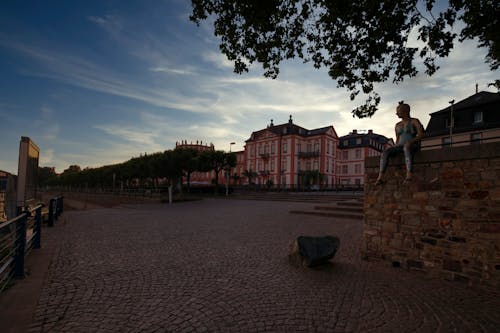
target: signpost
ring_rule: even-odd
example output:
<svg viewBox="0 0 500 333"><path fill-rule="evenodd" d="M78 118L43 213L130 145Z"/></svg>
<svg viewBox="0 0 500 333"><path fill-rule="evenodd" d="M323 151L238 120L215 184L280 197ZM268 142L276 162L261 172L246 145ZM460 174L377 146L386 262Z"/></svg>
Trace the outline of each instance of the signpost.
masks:
<svg viewBox="0 0 500 333"><path fill-rule="evenodd" d="M29 206L35 200L37 192L37 181L40 149L29 137L21 137L19 153L17 188L17 204L18 212Z"/></svg>

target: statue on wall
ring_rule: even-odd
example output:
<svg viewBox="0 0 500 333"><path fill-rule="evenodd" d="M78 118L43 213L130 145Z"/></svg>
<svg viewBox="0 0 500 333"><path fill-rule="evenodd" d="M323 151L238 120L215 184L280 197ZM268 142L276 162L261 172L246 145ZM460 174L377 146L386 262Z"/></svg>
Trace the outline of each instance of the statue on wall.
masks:
<svg viewBox="0 0 500 333"><path fill-rule="evenodd" d="M374 185L380 185L386 182L383 177L387 167L388 159L391 156L397 154L404 153L406 169L406 177L404 183L408 183L412 178L412 165L414 153L420 150L420 142L423 136L423 127L420 121L416 118L411 118L410 113L410 106L402 101L400 101L396 109L396 114L401 120L395 125L396 145L385 149L382 154L380 160L380 168L379 175Z"/></svg>

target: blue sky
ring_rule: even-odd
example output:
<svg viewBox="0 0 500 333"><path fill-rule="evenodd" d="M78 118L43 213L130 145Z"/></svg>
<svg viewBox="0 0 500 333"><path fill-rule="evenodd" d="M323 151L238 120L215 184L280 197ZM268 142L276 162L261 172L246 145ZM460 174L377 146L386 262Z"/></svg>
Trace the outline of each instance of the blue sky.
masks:
<svg viewBox="0 0 500 333"><path fill-rule="evenodd" d="M383 100L378 113L370 119L354 119L350 111L364 99L349 101L349 93L329 78L325 70L316 70L310 65L295 61L284 62L278 80L265 79L257 65L249 73L241 76L233 73L232 65L218 52L218 43L208 22L199 27L189 21L190 1L179 0L151 1L21 1L8 0L0 2L0 170L17 173L18 148L21 135L31 137L41 149L40 166L55 166L58 173L72 164L93 167L122 162L146 152L151 153L174 148L177 140L212 142L217 149L228 150L230 142L236 142L232 150L241 150L252 132L264 128L273 119L275 124L285 123L291 114L295 123L309 129L333 125L339 136L347 134L353 129L372 129L377 133L392 137L396 102L403 99L412 106L412 116L419 118L426 127L430 113L447 107L450 99L460 100L474 94L476 82L481 90L496 91L486 85L498 78L498 72L491 72L484 62L485 49L478 49L473 41L457 45L450 57L439 61L441 68L432 78L420 75L399 85L387 83L376 87Z"/></svg>

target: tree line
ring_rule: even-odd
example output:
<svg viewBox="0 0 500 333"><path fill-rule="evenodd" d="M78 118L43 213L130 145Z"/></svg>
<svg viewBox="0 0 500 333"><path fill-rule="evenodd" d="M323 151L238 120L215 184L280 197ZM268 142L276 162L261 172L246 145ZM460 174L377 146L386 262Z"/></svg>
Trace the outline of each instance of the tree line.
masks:
<svg viewBox="0 0 500 333"><path fill-rule="evenodd" d="M200 151L188 148L176 148L176 149L142 155L138 157L134 157L127 161L122 163L92 168L87 167L83 169L77 165L71 165L60 174L56 174L54 168L46 167L39 168L38 181L40 186L58 186L88 188L108 188L118 186L136 187L141 186L157 186L161 185L174 186L178 184L182 185L183 177L185 177L187 186L189 191L191 174L196 171L203 172L214 172L213 184L218 188L220 172L236 166L236 154L217 150Z"/></svg>

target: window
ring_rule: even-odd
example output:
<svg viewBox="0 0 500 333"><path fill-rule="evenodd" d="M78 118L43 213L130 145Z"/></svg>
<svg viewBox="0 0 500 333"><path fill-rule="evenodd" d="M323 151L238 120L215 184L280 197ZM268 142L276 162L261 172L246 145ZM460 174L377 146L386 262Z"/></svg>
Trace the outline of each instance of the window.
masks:
<svg viewBox="0 0 500 333"><path fill-rule="evenodd" d="M348 166L346 165L342 165L342 174L347 174L348 172Z"/></svg>
<svg viewBox="0 0 500 333"><path fill-rule="evenodd" d="M356 144L358 144L358 145L362 143L362 139L361 138L357 138L356 140Z"/></svg>
<svg viewBox="0 0 500 333"><path fill-rule="evenodd" d="M315 143L314 150L315 152L319 152L319 143Z"/></svg>
<svg viewBox="0 0 500 333"><path fill-rule="evenodd" d="M299 142L297 145L297 150L300 154L301 152L301 145Z"/></svg>
<svg viewBox="0 0 500 333"><path fill-rule="evenodd" d="M343 151L342 158L344 160L348 160L348 151Z"/></svg>
<svg viewBox="0 0 500 333"><path fill-rule="evenodd" d="M356 164L355 167L355 172L356 174L360 174L361 172L361 166L360 164Z"/></svg>
<svg viewBox="0 0 500 333"><path fill-rule="evenodd" d="M283 153L287 153L287 143L283 143Z"/></svg>
<svg viewBox="0 0 500 333"><path fill-rule="evenodd" d="M284 170L285 172L287 168L287 164L285 159L284 161L283 159L281 169L283 173Z"/></svg>
<svg viewBox="0 0 500 333"><path fill-rule="evenodd" d="M331 153L329 152L330 148L330 144L328 142L327 145L327 154Z"/></svg>
<svg viewBox="0 0 500 333"><path fill-rule="evenodd" d="M356 159L361 159L361 149L356 149L355 153L356 157Z"/></svg>
<svg viewBox="0 0 500 333"><path fill-rule="evenodd" d="M343 143L344 146L348 146L348 140L344 140Z"/></svg>
<svg viewBox="0 0 500 333"><path fill-rule="evenodd" d="M482 137L482 133L472 133L471 136L470 141L471 139L471 144L480 144L481 142Z"/></svg>
<svg viewBox="0 0 500 333"><path fill-rule="evenodd" d="M317 160L314 161L313 170L318 170L319 169L318 162Z"/></svg>
<svg viewBox="0 0 500 333"><path fill-rule="evenodd" d="M275 154L275 145L276 144L272 143L271 148L271 153L274 154Z"/></svg>
<svg viewBox="0 0 500 333"><path fill-rule="evenodd" d="M355 179L355 184L359 186L360 184L361 186L361 179Z"/></svg>
<svg viewBox="0 0 500 333"><path fill-rule="evenodd" d="M274 158L271 162L271 171L274 172L275 170L275 162Z"/></svg>
<svg viewBox="0 0 500 333"><path fill-rule="evenodd" d="M475 112L474 113L474 123L479 123L483 122L483 112L481 111L477 111Z"/></svg>

